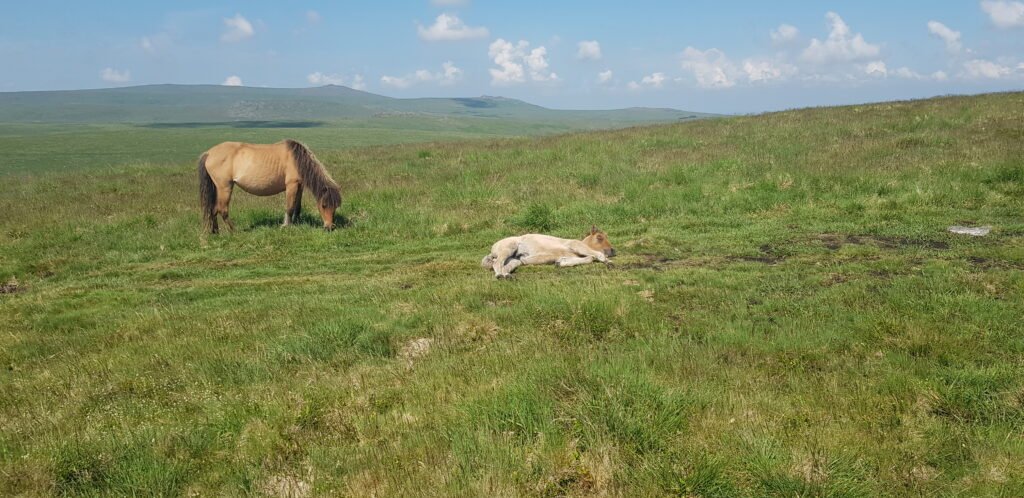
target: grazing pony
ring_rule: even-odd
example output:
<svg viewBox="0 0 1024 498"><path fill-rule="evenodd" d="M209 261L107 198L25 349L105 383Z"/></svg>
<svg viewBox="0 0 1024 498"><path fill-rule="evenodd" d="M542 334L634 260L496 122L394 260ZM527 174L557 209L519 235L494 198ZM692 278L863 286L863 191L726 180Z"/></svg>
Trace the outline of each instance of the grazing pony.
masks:
<svg viewBox="0 0 1024 498"><path fill-rule="evenodd" d="M334 229L334 214L341 202L340 188L323 166L306 146L294 140L286 140L272 144L253 144L237 142L224 142L209 149L199 158L198 169L200 198L205 229L212 233L218 233L217 214L221 216L230 229L234 232L234 226L229 217L229 205L234 185L253 195L268 196L286 192L286 204L283 227L297 221L301 211L302 190L307 189L317 198L317 206L323 220L323 226L328 231Z"/></svg>
<svg viewBox="0 0 1024 498"><path fill-rule="evenodd" d="M568 267L591 263L595 261L609 264L608 257L614 257L616 252L604 232L592 226L590 232L581 240L565 239L539 234L530 234L502 239L493 245L489 254L482 259L481 264L485 269L492 269L497 279L512 278L511 273L522 265L553 264L559 267Z"/></svg>

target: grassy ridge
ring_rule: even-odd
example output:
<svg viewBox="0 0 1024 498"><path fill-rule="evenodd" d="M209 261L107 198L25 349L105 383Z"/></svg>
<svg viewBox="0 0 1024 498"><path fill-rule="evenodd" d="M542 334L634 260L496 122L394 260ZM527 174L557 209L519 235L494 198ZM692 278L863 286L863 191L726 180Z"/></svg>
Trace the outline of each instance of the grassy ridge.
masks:
<svg viewBox="0 0 1024 498"><path fill-rule="evenodd" d="M343 188L347 227L329 234L308 226L277 229L283 200L237 195L233 208L239 233L207 238L199 236L193 163L180 163L37 175L9 174L0 187L0 282L15 277L0 305L0 494L64 494L475 495L896 496L912 494L1013 495L1024 489L1024 325L1024 93L802 111L607 132L450 144L400 145L316 151ZM477 265L492 241L511 233L536 230L577 237L594 222L607 231L620 252L614 267L522 268L515 282L496 281ZM993 224L989 238L964 238L944 231L953 223Z"/></svg>
<svg viewBox="0 0 1024 498"><path fill-rule="evenodd" d="M77 123L81 124L114 123L203 123L252 120L261 121L299 120L304 121L333 121L391 115L417 115L496 118L538 122L559 122L581 128L613 127L631 123L667 122L710 116L706 114L663 108L635 108L604 110L567 110L549 109L514 99L484 96L469 98L393 98L334 85L311 88L276 88L230 87L215 85L148 85L131 87L85 90L33 92L0 92L0 123Z"/></svg>

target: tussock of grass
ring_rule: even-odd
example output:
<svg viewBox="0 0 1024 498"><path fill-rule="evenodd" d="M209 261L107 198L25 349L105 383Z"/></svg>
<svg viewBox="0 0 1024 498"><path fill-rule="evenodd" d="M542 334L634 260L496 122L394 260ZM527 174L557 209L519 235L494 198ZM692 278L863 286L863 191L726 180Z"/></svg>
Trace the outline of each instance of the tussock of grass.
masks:
<svg viewBox="0 0 1024 498"><path fill-rule="evenodd" d="M827 496L1014 495L1024 488L1024 377L1021 373L1024 305L1024 94L1015 93L803 111L555 137L333 149L322 127L317 153L343 187L344 228L323 233L309 202L299 225L280 230L282 198L264 199L238 193L231 207L240 231L215 237L200 236L193 164L175 156L132 167L77 170L75 135L60 143L68 170L27 174L19 162L0 181L0 282L17 281L17 291L0 295L0 494L540 495ZM496 239L531 230L579 238L593 223L607 231L619 252L613 267L521 267L517 281L495 281L478 263ZM992 224L992 235L974 239L945 232L953 224ZM193 157L209 144L178 133L175 149ZM90 147L123 139L95 128L87 136Z"/></svg>

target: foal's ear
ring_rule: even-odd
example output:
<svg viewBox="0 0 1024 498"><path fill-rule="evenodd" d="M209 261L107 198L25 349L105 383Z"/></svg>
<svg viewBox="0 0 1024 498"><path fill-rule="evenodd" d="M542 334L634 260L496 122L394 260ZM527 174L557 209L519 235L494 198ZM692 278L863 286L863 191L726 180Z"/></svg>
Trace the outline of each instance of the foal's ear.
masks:
<svg viewBox="0 0 1024 498"><path fill-rule="evenodd" d="M596 225L592 225L590 230L590 234L596 234L598 231Z"/></svg>

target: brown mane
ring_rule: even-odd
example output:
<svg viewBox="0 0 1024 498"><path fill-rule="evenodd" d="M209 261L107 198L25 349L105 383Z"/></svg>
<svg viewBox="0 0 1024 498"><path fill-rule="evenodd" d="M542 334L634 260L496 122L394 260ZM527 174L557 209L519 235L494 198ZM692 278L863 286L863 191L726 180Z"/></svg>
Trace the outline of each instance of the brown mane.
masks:
<svg viewBox="0 0 1024 498"><path fill-rule="evenodd" d="M327 208L332 210L337 208L341 203L341 198L339 186L331 177L323 166L309 149L302 143L290 139L285 141L295 161L299 171L303 187L309 190Z"/></svg>

